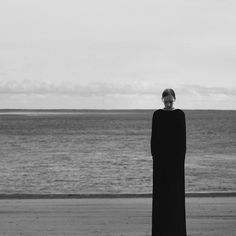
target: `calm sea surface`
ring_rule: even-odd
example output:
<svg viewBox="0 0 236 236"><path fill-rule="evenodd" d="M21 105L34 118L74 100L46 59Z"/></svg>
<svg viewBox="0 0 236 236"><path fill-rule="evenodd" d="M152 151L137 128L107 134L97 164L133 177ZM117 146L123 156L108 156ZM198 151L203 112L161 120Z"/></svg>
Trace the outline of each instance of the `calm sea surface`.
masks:
<svg viewBox="0 0 236 236"><path fill-rule="evenodd" d="M152 159L150 153L150 142L152 110L101 111L72 110L52 111L0 111L0 193L76 193L80 194L97 193L152 193ZM202 110L185 110L187 127L187 150L185 166L186 178L186 192L219 192L236 191L236 111Z"/></svg>

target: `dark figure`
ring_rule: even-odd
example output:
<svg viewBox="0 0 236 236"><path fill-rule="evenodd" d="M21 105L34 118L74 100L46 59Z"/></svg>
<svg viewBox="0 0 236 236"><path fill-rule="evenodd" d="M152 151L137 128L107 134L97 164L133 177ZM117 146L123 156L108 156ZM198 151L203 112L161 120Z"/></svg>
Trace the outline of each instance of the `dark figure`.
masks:
<svg viewBox="0 0 236 236"><path fill-rule="evenodd" d="M156 110L153 115L152 125L151 146L151 152L153 159L153 185L152 220L152 236L186 236L185 201L185 182L184 167L186 148L186 132L185 115L182 110L173 108L173 103L175 100L175 92L171 89L165 89L162 95L162 99L165 105L164 109Z"/></svg>

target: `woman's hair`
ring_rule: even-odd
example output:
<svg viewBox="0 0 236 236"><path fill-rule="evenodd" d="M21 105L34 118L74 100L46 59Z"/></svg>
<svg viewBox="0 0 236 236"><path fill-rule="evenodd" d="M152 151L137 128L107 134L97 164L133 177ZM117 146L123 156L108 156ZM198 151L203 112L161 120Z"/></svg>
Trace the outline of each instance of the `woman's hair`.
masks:
<svg viewBox="0 0 236 236"><path fill-rule="evenodd" d="M168 88L164 90L162 94L162 99L167 96L170 95L176 100L175 93L173 89L169 88Z"/></svg>

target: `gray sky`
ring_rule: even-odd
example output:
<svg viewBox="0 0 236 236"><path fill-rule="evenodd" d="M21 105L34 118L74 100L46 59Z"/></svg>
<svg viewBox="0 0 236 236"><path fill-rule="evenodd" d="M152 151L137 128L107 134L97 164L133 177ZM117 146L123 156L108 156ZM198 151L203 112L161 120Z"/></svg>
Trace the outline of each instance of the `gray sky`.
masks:
<svg viewBox="0 0 236 236"><path fill-rule="evenodd" d="M88 0L84 1L76 0L5 0L0 2L0 108L109 108L154 108L163 107L160 98L162 90L171 86L176 92L177 97L176 106L185 109L236 109L236 33L235 29L236 21L236 2L227 0L200 0L196 1L188 0L141 0Z"/></svg>

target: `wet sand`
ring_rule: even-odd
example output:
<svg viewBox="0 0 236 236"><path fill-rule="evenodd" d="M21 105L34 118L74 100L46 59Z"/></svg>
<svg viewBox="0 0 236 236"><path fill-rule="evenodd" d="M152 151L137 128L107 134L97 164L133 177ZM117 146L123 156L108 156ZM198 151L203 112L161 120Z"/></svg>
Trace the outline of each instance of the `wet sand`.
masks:
<svg viewBox="0 0 236 236"><path fill-rule="evenodd" d="M151 198L98 198L76 199L65 198L67 199L0 199L0 235L15 236L15 235L28 236L35 236L42 235L47 236L56 235L58 236L63 235L67 236L74 235L84 236L88 235L101 236L151 236ZM234 236L236 231L236 197L186 197L186 204L187 226L188 236Z"/></svg>

